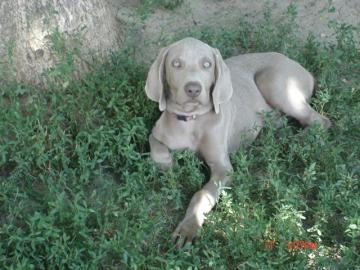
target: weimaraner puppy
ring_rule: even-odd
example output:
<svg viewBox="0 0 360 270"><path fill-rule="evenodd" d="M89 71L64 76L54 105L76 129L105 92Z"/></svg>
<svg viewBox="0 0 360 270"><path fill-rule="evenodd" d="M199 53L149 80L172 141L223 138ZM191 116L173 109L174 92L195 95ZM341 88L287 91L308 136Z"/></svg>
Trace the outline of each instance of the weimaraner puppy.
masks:
<svg viewBox="0 0 360 270"><path fill-rule="evenodd" d="M263 124L263 113L276 109L298 120L302 125L307 126L316 122L327 128L331 125L329 119L321 115L311 108L307 102L313 92L314 80L311 74L298 63L279 53L258 53L235 56L224 61L218 50L194 38L186 38L162 49L149 71L145 88L147 96L152 100L159 103L159 108L162 113L155 125L149 138L152 159L163 169L169 168L173 162L169 150L187 148L198 152L204 159L210 168L211 176L207 184L200 190L194 194L188 207L185 216L173 233L173 241L179 248L186 242L191 242L199 229L204 222L205 214L209 213L217 201L222 190L229 181L229 173L233 170L229 158L229 154L237 150L242 143L254 140L257 136Z"/></svg>

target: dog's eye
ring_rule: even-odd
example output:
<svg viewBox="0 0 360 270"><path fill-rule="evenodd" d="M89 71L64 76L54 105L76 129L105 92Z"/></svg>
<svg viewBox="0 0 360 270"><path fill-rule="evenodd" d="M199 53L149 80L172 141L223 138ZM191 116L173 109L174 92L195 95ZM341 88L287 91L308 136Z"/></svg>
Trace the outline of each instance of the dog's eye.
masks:
<svg viewBox="0 0 360 270"><path fill-rule="evenodd" d="M175 68L180 68L181 67L181 63L179 59L174 59L172 62L172 66Z"/></svg>
<svg viewBox="0 0 360 270"><path fill-rule="evenodd" d="M207 69L211 67L211 62L207 60L205 60L202 65L203 65L204 68Z"/></svg>

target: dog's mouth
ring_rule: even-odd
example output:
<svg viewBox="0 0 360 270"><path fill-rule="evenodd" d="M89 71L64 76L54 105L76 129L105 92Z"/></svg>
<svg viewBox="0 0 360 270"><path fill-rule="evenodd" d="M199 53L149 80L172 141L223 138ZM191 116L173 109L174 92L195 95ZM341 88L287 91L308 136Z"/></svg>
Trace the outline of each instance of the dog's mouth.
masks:
<svg viewBox="0 0 360 270"><path fill-rule="evenodd" d="M175 113L190 114L194 113L202 107L202 103L199 100L193 99L182 102L175 102L176 107L174 107L174 109Z"/></svg>
<svg viewBox="0 0 360 270"><path fill-rule="evenodd" d="M189 104L194 105L198 105L202 103L198 100L192 99L194 100L190 100L183 103L183 105Z"/></svg>
<svg viewBox="0 0 360 270"><path fill-rule="evenodd" d="M175 104L179 107L183 107L189 105L201 105L202 103L199 99L193 98L191 99L187 99L183 101L175 101Z"/></svg>
<svg viewBox="0 0 360 270"><path fill-rule="evenodd" d="M200 115L205 113L211 110L212 109L212 105L210 100L206 99L203 95L200 95L196 97L189 97L181 96L177 97L176 94L171 94L171 92L173 92L178 93L175 91L167 91L167 96L166 94L167 102L167 110L173 113L181 115Z"/></svg>
<svg viewBox="0 0 360 270"><path fill-rule="evenodd" d="M188 101L182 104L182 106L181 106L184 110L184 111L189 113L194 111L199 108L199 106L203 105L198 101L196 100L191 100L189 101Z"/></svg>
<svg viewBox="0 0 360 270"><path fill-rule="evenodd" d="M211 103L207 104L195 99L191 100L188 100L184 102L181 103L177 102L172 103L173 105L168 106L168 110L173 113L180 115L190 116L197 115L201 115L206 113L212 110L212 106Z"/></svg>

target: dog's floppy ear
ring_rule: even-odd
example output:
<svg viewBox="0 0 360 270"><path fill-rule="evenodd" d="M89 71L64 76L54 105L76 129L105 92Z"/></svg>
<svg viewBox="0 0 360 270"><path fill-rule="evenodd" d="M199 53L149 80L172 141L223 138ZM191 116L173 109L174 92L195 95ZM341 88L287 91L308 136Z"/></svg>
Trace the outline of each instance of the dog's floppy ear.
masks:
<svg viewBox="0 0 360 270"><path fill-rule="evenodd" d="M159 103L159 107L160 111L164 111L166 108L166 101L164 85L165 73L164 75L165 61L169 48L170 47L164 47L160 52L153 64L152 64L148 74L145 87L145 91L149 99Z"/></svg>
<svg viewBox="0 0 360 270"><path fill-rule="evenodd" d="M231 79L230 70L226 65L218 49L214 48L215 66L215 83L212 94L212 99L214 107L215 112L219 114L220 107L219 105L228 101L229 101L233 93L233 89Z"/></svg>

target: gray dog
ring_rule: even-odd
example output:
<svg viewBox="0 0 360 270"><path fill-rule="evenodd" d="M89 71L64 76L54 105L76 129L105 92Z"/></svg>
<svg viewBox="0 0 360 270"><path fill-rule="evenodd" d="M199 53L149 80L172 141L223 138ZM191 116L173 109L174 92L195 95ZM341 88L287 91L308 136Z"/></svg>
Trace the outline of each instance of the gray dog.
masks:
<svg viewBox="0 0 360 270"><path fill-rule="evenodd" d="M200 190L194 194L188 207L185 216L173 233L173 241L179 247L192 240L203 223L206 213L210 212L218 199L222 188L227 184L232 167L229 158L229 154L237 150L242 143L254 140L257 136L263 124L263 113L277 109L299 121L302 125L307 126L316 122L327 128L331 125L329 119L321 115L311 108L307 102L313 93L314 80L311 74L296 62L279 53L259 53L242 55L230 58L224 61L218 50L194 38L185 38L161 50L160 54L152 65L148 74L145 89L147 96L152 100L159 103L159 108L163 113L155 125L149 138L152 159L163 169L170 168L172 161L169 149L181 149L188 148L200 153L212 171L209 182Z"/></svg>

